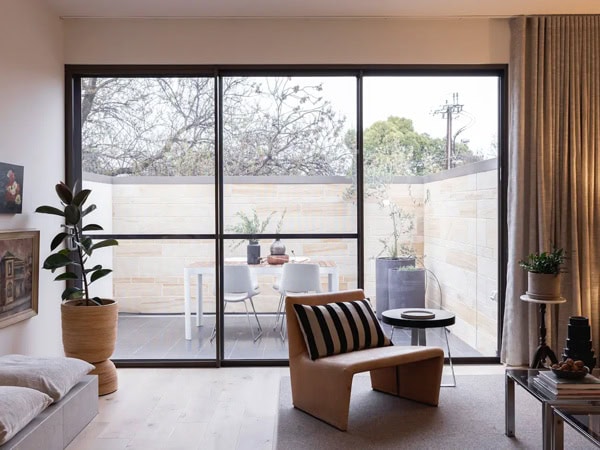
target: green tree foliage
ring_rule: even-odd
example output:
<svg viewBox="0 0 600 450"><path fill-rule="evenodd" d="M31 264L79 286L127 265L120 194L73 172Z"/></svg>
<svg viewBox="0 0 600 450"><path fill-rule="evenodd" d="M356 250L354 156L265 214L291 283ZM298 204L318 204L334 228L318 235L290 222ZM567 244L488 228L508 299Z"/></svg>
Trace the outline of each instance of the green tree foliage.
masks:
<svg viewBox="0 0 600 450"><path fill-rule="evenodd" d="M363 139L365 174L368 183L388 182L390 177L397 176L420 176L441 171L446 169L446 140L442 138L435 138L426 133L420 133L415 130L411 119L390 116L387 120L375 122L364 131ZM466 144L458 143L455 147L453 158L454 166L466 161L471 162L478 159L469 149ZM350 148L356 148L355 138L356 134L354 130L350 130L346 136L346 145Z"/></svg>

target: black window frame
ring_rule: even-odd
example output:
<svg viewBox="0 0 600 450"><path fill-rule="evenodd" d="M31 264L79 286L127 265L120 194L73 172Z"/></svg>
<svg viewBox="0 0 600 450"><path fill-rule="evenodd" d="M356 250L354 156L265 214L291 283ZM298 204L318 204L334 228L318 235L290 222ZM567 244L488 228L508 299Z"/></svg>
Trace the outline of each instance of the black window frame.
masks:
<svg viewBox="0 0 600 450"><path fill-rule="evenodd" d="M243 235L225 233L223 225L222 94L222 78L228 76L349 76L356 77L356 118L357 134L356 138L357 216L356 233L305 233L280 235L285 238L324 238L355 239L357 244L357 288L364 288L364 273L365 257L364 253L363 138L363 80L365 76L498 76L498 95L499 101L498 122L498 244L498 324L496 357L463 357L453 358L454 364L496 364L500 362L506 286L507 252L507 178L502 175L508 173L507 144L508 64L458 65L389 65L355 65L65 65L65 181L70 184L80 179L82 166L81 147L81 77L211 77L215 81L215 232L207 234L118 234L94 235L98 237L112 237L118 239L212 239L215 243L215 255L218 266L216 276L217 299L223 289L222 273L224 262L224 251L223 244L226 239L244 238ZM233 360L224 358L222 313L220 302L216 303L216 313L218 334L215 359L204 360L163 360L151 359L129 360L113 360L118 367L203 367L288 366L288 360ZM276 234L262 234L261 238L274 238Z"/></svg>

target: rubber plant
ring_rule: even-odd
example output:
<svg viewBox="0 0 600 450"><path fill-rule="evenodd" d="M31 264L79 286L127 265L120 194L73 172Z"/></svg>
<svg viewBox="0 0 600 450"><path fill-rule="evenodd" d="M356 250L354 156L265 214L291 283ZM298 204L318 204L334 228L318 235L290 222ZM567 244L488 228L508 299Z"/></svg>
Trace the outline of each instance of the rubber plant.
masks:
<svg viewBox="0 0 600 450"><path fill-rule="evenodd" d="M89 290L91 284L109 274L113 271L98 264L91 267L86 266L94 251L106 247L119 245L116 239L105 239L94 242L92 238L84 233L92 231L100 231L104 229L98 224L91 224L83 225L83 218L98 208L93 204L86 205L86 201L91 193L90 189L77 189L77 184L72 190L65 182L60 182L54 187L62 205L62 209L51 206L39 206L35 212L60 216L64 218L65 223L61 225L64 229L53 238L50 245L51 253L44 261L43 268L54 272L58 269L65 268L65 272L61 273L55 277L54 281L72 281L62 293L62 300L83 299L83 306L103 305L100 297L90 297ZM66 244L64 248L57 250L62 243Z"/></svg>

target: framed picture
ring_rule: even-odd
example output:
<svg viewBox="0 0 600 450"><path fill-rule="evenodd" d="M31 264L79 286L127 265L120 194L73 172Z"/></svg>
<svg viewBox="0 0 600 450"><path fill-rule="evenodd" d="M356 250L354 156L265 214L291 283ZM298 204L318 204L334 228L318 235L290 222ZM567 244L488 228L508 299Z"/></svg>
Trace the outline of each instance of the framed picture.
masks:
<svg viewBox="0 0 600 450"><path fill-rule="evenodd" d="M0 231L0 328L5 327L37 315L38 311L39 246L39 230L16 230L14 231Z"/></svg>
<svg viewBox="0 0 600 450"><path fill-rule="evenodd" d="M22 211L23 195L23 187L24 167L12 164L0 162L0 213L9 214L20 214Z"/></svg>

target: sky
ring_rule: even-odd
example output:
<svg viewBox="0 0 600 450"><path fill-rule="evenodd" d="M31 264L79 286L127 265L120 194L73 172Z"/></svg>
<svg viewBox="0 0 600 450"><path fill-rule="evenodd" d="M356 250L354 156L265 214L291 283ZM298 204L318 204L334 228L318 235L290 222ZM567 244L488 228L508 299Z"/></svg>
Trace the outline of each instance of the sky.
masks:
<svg viewBox="0 0 600 450"><path fill-rule="evenodd" d="M462 105L462 113L453 119L453 134L465 125L465 130L459 134L457 141L466 140L471 149L487 157L496 157L496 151L491 142L497 142L498 132L498 77L488 76L451 77L447 76L427 77L372 76L364 78L363 88L364 108L363 126L367 127L380 120L385 120L390 116L397 116L412 119L415 130L421 133L427 133L433 137L445 138L446 134L446 119L432 113L447 103L453 103L453 94L458 93L458 104ZM354 128L356 112L356 93L355 77L337 77L323 79L323 96L329 99L337 110L347 116L349 128Z"/></svg>

